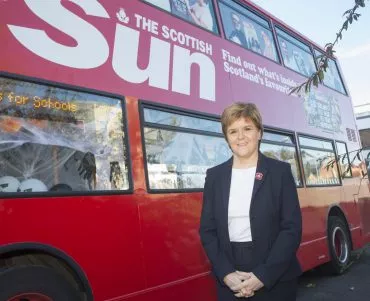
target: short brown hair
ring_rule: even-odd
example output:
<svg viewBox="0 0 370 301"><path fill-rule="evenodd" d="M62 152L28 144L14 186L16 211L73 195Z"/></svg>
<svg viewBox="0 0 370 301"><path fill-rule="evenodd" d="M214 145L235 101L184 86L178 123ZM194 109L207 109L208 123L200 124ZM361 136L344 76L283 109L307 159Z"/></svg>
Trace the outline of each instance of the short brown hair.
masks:
<svg viewBox="0 0 370 301"><path fill-rule="evenodd" d="M261 131L261 136L263 133L263 129L262 118L260 113L256 105L252 103L247 103L237 102L225 108L221 116L222 132L227 140L227 129L232 123L241 118L249 118L253 122L257 129Z"/></svg>

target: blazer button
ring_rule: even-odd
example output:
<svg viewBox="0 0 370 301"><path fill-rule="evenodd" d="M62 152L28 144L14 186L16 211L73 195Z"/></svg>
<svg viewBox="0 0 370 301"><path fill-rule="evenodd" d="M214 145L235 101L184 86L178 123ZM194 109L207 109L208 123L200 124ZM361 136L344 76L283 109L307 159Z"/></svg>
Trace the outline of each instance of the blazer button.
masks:
<svg viewBox="0 0 370 301"><path fill-rule="evenodd" d="M255 216L253 215L249 218L252 220L256 219L255 218Z"/></svg>

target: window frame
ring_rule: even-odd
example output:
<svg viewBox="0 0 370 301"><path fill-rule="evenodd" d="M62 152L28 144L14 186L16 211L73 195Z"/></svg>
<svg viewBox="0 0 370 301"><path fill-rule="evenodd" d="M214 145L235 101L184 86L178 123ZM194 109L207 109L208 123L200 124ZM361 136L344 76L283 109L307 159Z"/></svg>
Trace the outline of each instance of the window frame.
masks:
<svg viewBox="0 0 370 301"><path fill-rule="evenodd" d="M223 38L224 40L243 49L268 60L279 65L283 65L278 47L273 24L271 18L263 15L252 7L243 2L236 0L229 0L240 6L244 9L248 11L253 15L255 15L259 18L265 20L269 27L261 23L245 14L239 10L237 10L229 5L229 4L224 1L228 0L216 0L217 9L219 13L220 25L221 30L222 28ZM244 47L228 39L226 35L224 23L221 13L220 4L221 3L229 8L234 10L241 14L250 21L256 23L261 26L266 30L270 32L272 36L272 41L274 45L276 54L276 61L272 59L250 49Z"/></svg>
<svg viewBox="0 0 370 301"><path fill-rule="evenodd" d="M45 198L65 196L75 197L76 196L120 195L133 194L133 188L132 167L130 146L128 142L129 140L128 120L127 119L128 115L126 101L125 97L121 95L105 92L98 90L76 86L43 79L4 72L0 71L0 77L26 82L39 85L72 91L91 94L98 96L113 98L120 100L122 113L122 123L125 135L121 139L126 151L126 157L127 177L129 188L126 190L106 190L84 191L58 192L35 192L29 193L25 192L9 193L0 194L0 198L37 198L41 197Z"/></svg>
<svg viewBox="0 0 370 301"><path fill-rule="evenodd" d="M264 132L268 132L273 133L286 135L291 137L293 142L292 144L279 142L265 139L264 140L262 135L261 144L265 141L269 144L286 146L290 146L290 147L294 146L295 150L295 153L297 157L297 165L299 173L299 179L301 183L301 185L296 185L297 188L303 188L305 183L302 172L304 170L302 170L300 154L297 141L296 136L294 131L289 131L277 128L271 127L264 127Z"/></svg>
<svg viewBox="0 0 370 301"><path fill-rule="evenodd" d="M185 22L203 30L216 36L221 37L221 28L219 23L216 9L215 4L213 0L208 0L213 3L212 4L213 8L213 19L215 23L217 31L218 32L214 32L192 22L182 18L174 14L173 15L171 11L168 11L160 7L159 7L152 3L148 2L145 0L138 0L141 2L145 5L148 5L156 9L169 15L177 19Z"/></svg>
<svg viewBox="0 0 370 301"><path fill-rule="evenodd" d="M304 78L309 78L309 76L307 76L285 65L284 59L282 53L281 47L280 46L279 37L285 40L287 40L286 38L280 34L279 35L279 30L281 31L293 39L305 45L309 50L309 52L296 43L292 42L294 41L288 40L288 43L289 42L303 51L310 54L313 60L313 65L316 70L314 71L316 72L318 68L316 61L316 58L312 50L313 50L311 44L303 40L302 39L302 38L286 29L281 26L280 24L274 23L274 29L276 36L276 41L279 54L281 58L281 65L289 70L293 71L301 76L306 77Z"/></svg>
<svg viewBox="0 0 370 301"><path fill-rule="evenodd" d="M351 165L350 158L349 159L349 154L347 146L347 143L343 141L339 140L335 140L334 143L335 141L335 148L337 160L339 161L338 158L339 154L338 153L338 149L337 144L340 143L344 144L345 150L346 148L346 153L348 161L348 164ZM349 175L345 176L343 176L343 179L348 179L353 177L352 172L352 168L349 168ZM342 178L342 173L341 176Z"/></svg>
<svg viewBox="0 0 370 301"><path fill-rule="evenodd" d="M302 148L305 149L323 151L330 152L326 149L313 147L301 146L299 139L301 137L312 139L320 140L331 143L333 147L333 151L335 159L337 160L337 158L336 149L334 144L334 140L329 139L317 136L307 134L299 132L297 132L297 143L299 147L299 155L301 159L303 173L302 177L303 176L305 187L309 188L322 187L332 187L343 186L342 182L341 173L340 173L338 164L336 164L337 166L337 170L339 178L339 184L331 184L315 185L307 184L305 172L304 167L304 163L302 155Z"/></svg>
<svg viewBox="0 0 370 301"><path fill-rule="evenodd" d="M154 189L150 187L149 174L147 156L147 151L145 141L144 128L147 127L155 128L172 131L183 133L202 135L209 137L215 137L224 139L224 135L213 132L179 127L166 125L147 122L145 121L144 110L145 108L161 111L202 119L220 122L220 117L215 115L204 113L200 113L192 110L188 110L173 106L162 104L155 103L151 101L140 99L139 102L140 127L141 135L141 139L143 154L145 177L145 181L148 193L159 194L182 193L186 193L203 192L204 188L171 189Z"/></svg>
<svg viewBox="0 0 370 301"><path fill-rule="evenodd" d="M338 73L340 82L343 88L344 92L339 91L336 89L325 84L324 80L319 80L321 84L326 87L343 95L348 96L348 93L346 87L345 88L343 77L338 67L337 60L332 57L329 57L328 55L328 59L332 61L335 65L336 69ZM321 50L315 47L313 47L313 51L314 55L315 63L318 69L319 67L317 59L316 52L320 53L320 55L325 55L325 53ZM324 73L324 78L325 80L325 71Z"/></svg>

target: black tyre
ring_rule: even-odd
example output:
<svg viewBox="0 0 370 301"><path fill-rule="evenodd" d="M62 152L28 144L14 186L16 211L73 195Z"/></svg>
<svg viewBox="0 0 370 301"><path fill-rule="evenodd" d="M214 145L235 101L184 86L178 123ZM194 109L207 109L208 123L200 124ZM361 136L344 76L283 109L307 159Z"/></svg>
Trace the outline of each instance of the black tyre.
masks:
<svg viewBox="0 0 370 301"><path fill-rule="evenodd" d="M330 216L328 222L328 240L329 252L331 257L331 261L325 266L326 270L332 274L338 275L343 273L349 266L351 261L351 256L352 244L350 236L346 225L342 218L335 216Z"/></svg>
<svg viewBox="0 0 370 301"><path fill-rule="evenodd" d="M72 301L81 301L78 291L61 275L53 269L42 266L26 266L22 267L15 267L6 270L0 274L0 300L3 301Z"/></svg>

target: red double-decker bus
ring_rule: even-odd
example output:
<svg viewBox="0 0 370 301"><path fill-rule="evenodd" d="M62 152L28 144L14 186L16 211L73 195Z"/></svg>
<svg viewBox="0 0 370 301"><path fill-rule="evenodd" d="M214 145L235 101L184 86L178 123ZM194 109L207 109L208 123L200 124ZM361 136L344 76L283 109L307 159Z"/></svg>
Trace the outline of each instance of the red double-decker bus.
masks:
<svg viewBox="0 0 370 301"><path fill-rule="evenodd" d="M235 101L255 102L262 112L265 128L261 149L264 154L290 163L298 190L303 216L303 238L299 251L299 258L304 271L325 263L336 273L342 273L350 263L350 250L359 248L369 241L370 221L365 215L369 210L369 184L361 159L353 156L360 147L351 100L337 61L332 58L322 83L309 94L289 95L289 89L302 82L317 69L317 58L323 51L320 47L249 1L215 0L111 0L67 1L14 0L0 2L0 284L0 301L121 300L215 300L215 289L208 262L199 240L198 230L204 180L207 169L228 159L231 153L222 135L219 117L225 107Z"/></svg>

